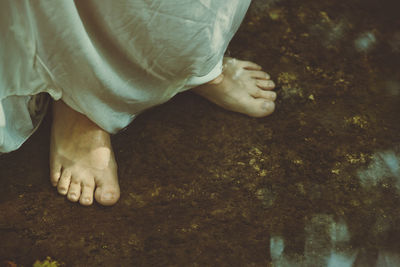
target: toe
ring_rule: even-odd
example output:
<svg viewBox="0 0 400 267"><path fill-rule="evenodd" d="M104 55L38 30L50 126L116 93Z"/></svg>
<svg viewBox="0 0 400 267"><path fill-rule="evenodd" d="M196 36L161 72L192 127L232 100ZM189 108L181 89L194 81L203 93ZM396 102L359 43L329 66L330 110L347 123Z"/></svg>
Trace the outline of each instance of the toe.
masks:
<svg viewBox="0 0 400 267"><path fill-rule="evenodd" d="M82 188L82 193L79 201L80 203L81 204L85 206L91 205L93 202L94 185L86 185L84 184Z"/></svg>
<svg viewBox="0 0 400 267"><path fill-rule="evenodd" d="M50 179L51 183L53 186L57 186L59 180L61 176L61 164L55 163L51 163L50 166Z"/></svg>
<svg viewBox="0 0 400 267"><path fill-rule="evenodd" d="M95 198L97 202L103 205L108 206L115 204L118 200L120 196L119 188L118 186L108 185L103 185L98 187L97 186L95 193Z"/></svg>
<svg viewBox="0 0 400 267"><path fill-rule="evenodd" d="M76 180L73 177L71 181L67 196L68 199L73 202L77 202L80 196L81 192L81 186L80 181Z"/></svg>
<svg viewBox="0 0 400 267"><path fill-rule="evenodd" d="M275 101L276 99L276 93L272 91L267 91L260 89L258 89L252 96L255 98L263 98L271 101Z"/></svg>
<svg viewBox="0 0 400 267"><path fill-rule="evenodd" d="M253 62L249 61L241 61L243 68L244 68L248 70L261 70L262 68L261 66Z"/></svg>
<svg viewBox="0 0 400 267"><path fill-rule="evenodd" d="M263 80L268 80L270 79L270 75L268 73L261 71L253 71L249 72L249 75L253 78Z"/></svg>
<svg viewBox="0 0 400 267"><path fill-rule="evenodd" d="M275 88L275 85L273 81L271 80L258 80L260 79L256 80L256 84L259 88L267 90L271 90Z"/></svg>
<svg viewBox="0 0 400 267"><path fill-rule="evenodd" d="M245 106L248 108L246 113L250 116L255 117L262 117L266 116L270 114L274 111L275 107L275 106L274 102L267 100L263 98L253 98L249 104Z"/></svg>
<svg viewBox="0 0 400 267"><path fill-rule="evenodd" d="M60 178L58 182L57 189L60 194L65 195L67 194L70 184L71 178L71 174L68 170L64 170L62 173Z"/></svg>
<svg viewBox="0 0 400 267"><path fill-rule="evenodd" d="M56 187L61 176L61 170L59 171L51 172L50 177L51 184L55 187Z"/></svg>
<svg viewBox="0 0 400 267"><path fill-rule="evenodd" d="M266 116L274 112L275 108L275 103L272 101L264 100L260 100L264 102L260 103L262 112L264 115L262 116Z"/></svg>

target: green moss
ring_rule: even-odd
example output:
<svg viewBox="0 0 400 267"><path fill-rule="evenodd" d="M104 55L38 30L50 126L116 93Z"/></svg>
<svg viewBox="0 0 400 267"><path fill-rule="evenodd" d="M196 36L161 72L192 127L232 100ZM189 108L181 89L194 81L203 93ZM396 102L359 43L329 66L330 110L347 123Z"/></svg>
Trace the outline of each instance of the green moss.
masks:
<svg viewBox="0 0 400 267"><path fill-rule="evenodd" d="M45 257L47 258L43 261L41 261L37 260L33 265L33 267L58 267L62 265L60 263L56 261L51 259L50 257Z"/></svg>

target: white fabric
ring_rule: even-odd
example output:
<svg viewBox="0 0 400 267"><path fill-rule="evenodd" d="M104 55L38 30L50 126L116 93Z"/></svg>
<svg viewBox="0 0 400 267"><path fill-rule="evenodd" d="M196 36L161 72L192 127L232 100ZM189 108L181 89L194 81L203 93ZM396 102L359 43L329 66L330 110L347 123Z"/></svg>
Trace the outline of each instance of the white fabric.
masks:
<svg viewBox="0 0 400 267"><path fill-rule="evenodd" d="M6 0L0 3L0 151L6 152L18 148L29 136L35 127L32 123L26 106L29 96L47 91L54 99L61 99L75 110L84 114L108 132L115 133L129 124L137 114L148 108L166 101L179 92L209 81L218 76L222 70L222 58L229 42L239 26L251 0L86 0L78 1L64 0L60 1L48 0L33 1L23 0Z"/></svg>

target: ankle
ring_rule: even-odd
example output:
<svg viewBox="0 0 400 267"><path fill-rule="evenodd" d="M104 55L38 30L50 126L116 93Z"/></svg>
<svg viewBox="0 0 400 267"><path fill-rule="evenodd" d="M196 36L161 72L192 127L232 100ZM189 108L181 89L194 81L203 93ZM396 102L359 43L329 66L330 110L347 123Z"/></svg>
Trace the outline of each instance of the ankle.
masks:
<svg viewBox="0 0 400 267"><path fill-rule="evenodd" d="M222 72L219 76L207 83L208 84L216 85L220 84L223 80L224 79L224 75Z"/></svg>

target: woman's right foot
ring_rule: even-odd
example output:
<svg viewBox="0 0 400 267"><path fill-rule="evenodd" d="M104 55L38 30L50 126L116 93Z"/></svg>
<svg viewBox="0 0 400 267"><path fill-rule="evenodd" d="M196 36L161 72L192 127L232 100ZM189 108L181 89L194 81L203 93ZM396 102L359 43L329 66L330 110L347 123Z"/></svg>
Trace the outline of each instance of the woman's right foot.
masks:
<svg viewBox="0 0 400 267"><path fill-rule="evenodd" d="M272 113L275 108L276 93L270 90L274 89L275 85L268 74L262 71L260 66L254 63L226 57L224 63L223 73L218 77L209 83L197 87L191 90L204 97L225 109L245 114L254 117L263 117Z"/></svg>
<svg viewBox="0 0 400 267"><path fill-rule="evenodd" d="M94 123L85 116L75 111L69 107L62 101L56 101L53 105L53 121L51 133L50 158L50 179L53 186L57 187L58 192L62 195L66 195L69 200L73 202L80 202L83 206L91 205L94 197L98 203L108 206L116 203L120 196L120 191L117 174L117 167L111 145L109 134Z"/></svg>

